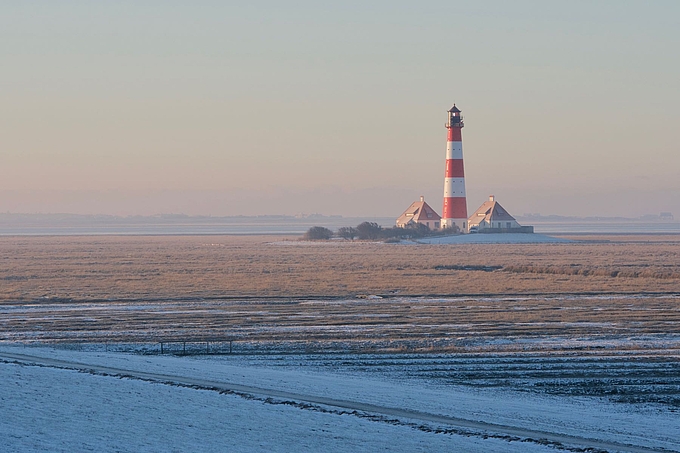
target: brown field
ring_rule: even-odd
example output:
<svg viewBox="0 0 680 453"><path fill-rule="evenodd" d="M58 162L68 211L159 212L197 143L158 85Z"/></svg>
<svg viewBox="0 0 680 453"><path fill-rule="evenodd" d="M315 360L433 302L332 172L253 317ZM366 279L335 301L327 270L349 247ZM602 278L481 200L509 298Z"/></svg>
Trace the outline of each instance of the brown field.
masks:
<svg viewBox="0 0 680 453"><path fill-rule="evenodd" d="M0 301L30 301L48 298L86 300L99 299L155 299L201 297L243 297L353 296L359 294L440 295L489 294L640 292L680 292L680 236L636 236L578 237L591 242L563 244L410 245L365 243L300 243L291 238L252 236L155 237L91 236L84 237L0 237ZM501 266L497 271L442 269L437 267L450 267Z"/></svg>
<svg viewBox="0 0 680 453"><path fill-rule="evenodd" d="M511 388L517 391L605 398L622 403L650 403L674 411L680 406L680 236L577 236L585 242L526 245L411 245L363 243L305 243L282 237L114 237L0 237L0 343L34 345L153 354L232 354L219 359L245 360L258 366L292 367L335 372L339 370L458 385Z"/></svg>
<svg viewBox="0 0 680 453"><path fill-rule="evenodd" d="M6 237L0 238L0 340L156 341L160 339L236 339L277 342L379 341L445 349L470 343L470 339L594 337L680 334L680 236L636 236L577 237L588 242L549 244L413 245L367 243L303 243L291 238L272 237L198 236ZM383 295L384 299L360 299L356 295Z"/></svg>

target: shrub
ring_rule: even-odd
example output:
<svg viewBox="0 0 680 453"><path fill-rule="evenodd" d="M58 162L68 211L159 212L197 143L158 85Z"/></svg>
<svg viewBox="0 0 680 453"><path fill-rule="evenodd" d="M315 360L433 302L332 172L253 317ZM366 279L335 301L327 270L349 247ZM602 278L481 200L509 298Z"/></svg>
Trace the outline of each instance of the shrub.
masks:
<svg viewBox="0 0 680 453"><path fill-rule="evenodd" d="M338 236L344 238L344 239L353 240L358 234L358 232L356 228L352 227L341 227L338 231Z"/></svg>
<svg viewBox="0 0 680 453"><path fill-rule="evenodd" d="M425 237L430 235L431 231L429 227L423 224L420 223L410 224L404 228L410 237L415 238Z"/></svg>
<svg viewBox="0 0 680 453"><path fill-rule="evenodd" d="M363 222L356 227L357 233L359 238L364 240L368 239L373 240L378 239L380 236L382 231L382 227L376 223L372 222Z"/></svg>
<svg viewBox="0 0 680 453"><path fill-rule="evenodd" d="M391 227L393 228L380 229L380 237L387 240L392 239L402 239L408 236L404 233L404 229L397 227Z"/></svg>
<svg viewBox="0 0 680 453"><path fill-rule="evenodd" d="M317 226L312 227L304 234L303 239L308 240L327 240L333 236L333 232L329 229L324 227Z"/></svg>

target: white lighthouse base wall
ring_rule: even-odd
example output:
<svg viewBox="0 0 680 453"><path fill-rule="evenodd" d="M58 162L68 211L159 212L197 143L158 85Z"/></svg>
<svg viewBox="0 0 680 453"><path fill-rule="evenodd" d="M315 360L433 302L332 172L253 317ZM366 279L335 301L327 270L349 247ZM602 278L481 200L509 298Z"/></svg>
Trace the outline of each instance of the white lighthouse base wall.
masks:
<svg viewBox="0 0 680 453"><path fill-rule="evenodd" d="M468 226L467 219L441 219L442 229L457 227L458 232L464 233L468 233Z"/></svg>

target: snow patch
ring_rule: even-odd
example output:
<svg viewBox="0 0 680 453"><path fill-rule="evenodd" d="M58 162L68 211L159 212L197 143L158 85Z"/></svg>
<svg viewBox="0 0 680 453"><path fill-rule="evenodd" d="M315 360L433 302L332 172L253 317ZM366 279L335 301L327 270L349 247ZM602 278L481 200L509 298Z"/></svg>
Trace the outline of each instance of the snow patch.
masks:
<svg viewBox="0 0 680 453"><path fill-rule="evenodd" d="M494 233L488 234L479 233L475 234L469 234L452 236L434 237L419 239L416 243L429 244L475 244L492 243L497 244L542 243L568 243L573 241L566 239L558 238L536 233Z"/></svg>

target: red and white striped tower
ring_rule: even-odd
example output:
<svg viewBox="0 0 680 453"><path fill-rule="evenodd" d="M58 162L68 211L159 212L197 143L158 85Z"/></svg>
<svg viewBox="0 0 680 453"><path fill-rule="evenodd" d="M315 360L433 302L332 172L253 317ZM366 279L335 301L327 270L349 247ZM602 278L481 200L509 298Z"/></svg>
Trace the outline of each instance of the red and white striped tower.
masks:
<svg viewBox="0 0 680 453"><path fill-rule="evenodd" d="M451 228L455 225L459 228L461 232L467 232L467 212L462 145L462 137L461 130L464 125L460 110L454 105L448 112L448 119L446 125L448 131L448 135L446 155L446 167L444 189L443 212L441 222L443 228Z"/></svg>

